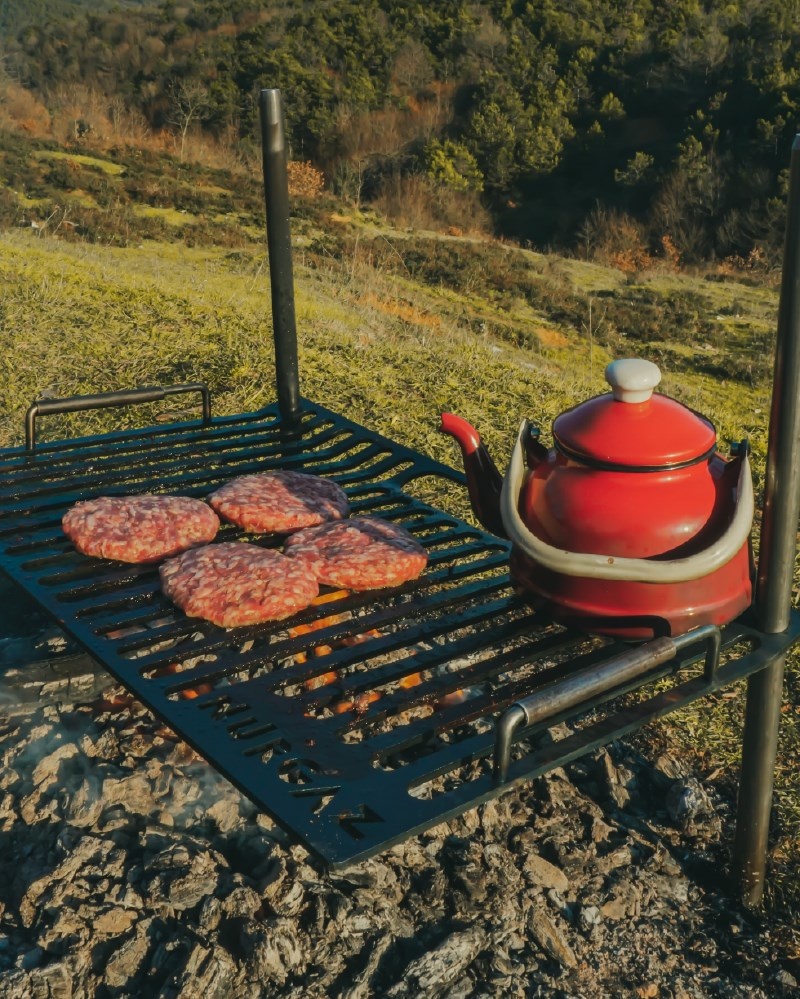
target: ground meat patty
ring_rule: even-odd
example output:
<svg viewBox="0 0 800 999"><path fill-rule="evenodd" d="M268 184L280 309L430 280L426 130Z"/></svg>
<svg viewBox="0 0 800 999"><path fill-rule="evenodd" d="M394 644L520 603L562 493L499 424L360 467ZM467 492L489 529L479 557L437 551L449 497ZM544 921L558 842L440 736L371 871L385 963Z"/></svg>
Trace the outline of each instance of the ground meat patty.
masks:
<svg viewBox="0 0 800 999"><path fill-rule="evenodd" d="M91 556L134 563L155 561L213 540L221 523L211 508L203 501L186 497L151 495L137 495L124 497L102 497L79 503L70 509L61 520L64 533L70 538L79 552Z"/></svg>
<svg viewBox="0 0 800 999"><path fill-rule="evenodd" d="M333 481L315 476L288 471L243 476L232 480L210 495L207 500L222 517L250 532L288 533L303 528L346 517L350 510L345 492Z"/></svg>
<svg viewBox="0 0 800 999"><path fill-rule="evenodd" d="M320 582L355 590L363 590L395 586L417 577L427 564L427 553L404 528L375 518L357 517L304 530L287 539L285 546L286 555L300 562L310 570Z"/></svg>
<svg viewBox="0 0 800 999"><path fill-rule="evenodd" d="M302 565L289 559L277 552L242 542L215 544L191 551L165 562L159 569L163 592L190 617L199 617L224 627L236 627L285 618L307 607L318 594L318 585L312 574Z"/></svg>

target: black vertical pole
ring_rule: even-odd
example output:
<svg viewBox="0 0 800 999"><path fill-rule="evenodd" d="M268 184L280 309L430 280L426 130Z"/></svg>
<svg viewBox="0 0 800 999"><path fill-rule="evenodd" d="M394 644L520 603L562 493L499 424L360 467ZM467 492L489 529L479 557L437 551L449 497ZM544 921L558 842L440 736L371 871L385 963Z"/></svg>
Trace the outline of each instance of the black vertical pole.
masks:
<svg viewBox="0 0 800 999"><path fill-rule="evenodd" d="M761 628L768 633L782 632L789 626L800 500L800 135L796 136L792 147L786 233L778 323L767 459L765 492L756 595L756 610ZM735 844L735 863L744 905L758 907L763 894L785 659L779 661L749 678Z"/></svg>
<svg viewBox="0 0 800 999"><path fill-rule="evenodd" d="M281 93L278 89L263 89L260 94L260 105L263 165L272 303L273 331L275 347L276 385L279 408L282 419L290 423L296 420L300 410L296 327L290 231L286 141Z"/></svg>

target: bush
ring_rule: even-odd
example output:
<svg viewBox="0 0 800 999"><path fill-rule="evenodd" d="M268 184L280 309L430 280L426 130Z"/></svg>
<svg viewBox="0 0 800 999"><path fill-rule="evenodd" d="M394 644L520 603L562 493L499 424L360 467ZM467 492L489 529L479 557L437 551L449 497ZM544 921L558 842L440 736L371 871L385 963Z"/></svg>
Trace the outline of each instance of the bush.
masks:
<svg viewBox="0 0 800 999"><path fill-rule="evenodd" d="M653 258L647 248L643 229L636 221L626 214L606 209L597 205L585 220L580 230L580 238L588 256L600 262L616 267L626 273L635 273L646 269L653 265Z"/></svg>
<svg viewBox="0 0 800 999"><path fill-rule="evenodd" d="M393 174L383 179L372 202L375 207L396 225L416 229L446 230L451 227L478 234L488 233L491 227L490 216L483 206L477 193L473 190L456 190L435 182L419 174L404 175Z"/></svg>
<svg viewBox="0 0 800 999"><path fill-rule="evenodd" d="M312 199L319 197L324 189L325 183L324 174L309 162L290 161L287 165L289 196Z"/></svg>

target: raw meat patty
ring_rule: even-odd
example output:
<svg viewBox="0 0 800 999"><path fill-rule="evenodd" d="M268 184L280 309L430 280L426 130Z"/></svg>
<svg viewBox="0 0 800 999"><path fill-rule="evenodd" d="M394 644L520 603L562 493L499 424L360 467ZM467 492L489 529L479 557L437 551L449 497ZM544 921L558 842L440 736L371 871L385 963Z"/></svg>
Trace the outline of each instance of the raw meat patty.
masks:
<svg viewBox="0 0 800 999"><path fill-rule="evenodd" d="M427 562L427 553L404 528L376 518L355 517L350 519L303 530L287 539L284 547L286 555L300 562L310 570L320 582L355 590L363 590L395 586L419 576Z"/></svg>
<svg viewBox="0 0 800 999"><path fill-rule="evenodd" d="M206 546L166 561L159 569L163 592L189 616L202 618L223 627L236 627L285 618L307 607L318 594L318 585L312 574L302 565L277 552L242 542L233 542Z"/></svg>
<svg viewBox="0 0 800 999"><path fill-rule="evenodd" d="M345 492L334 481L311 475L288 471L243 476L232 480L210 495L207 500L222 517L250 532L288 533L303 528L346 517L350 510Z"/></svg>
<svg viewBox="0 0 800 999"><path fill-rule="evenodd" d="M135 563L155 561L213 540L220 526L219 518L205 502L187 497L152 495L137 495L124 497L102 497L79 503L66 512L62 520L63 531L72 541L79 552L96 557Z"/></svg>

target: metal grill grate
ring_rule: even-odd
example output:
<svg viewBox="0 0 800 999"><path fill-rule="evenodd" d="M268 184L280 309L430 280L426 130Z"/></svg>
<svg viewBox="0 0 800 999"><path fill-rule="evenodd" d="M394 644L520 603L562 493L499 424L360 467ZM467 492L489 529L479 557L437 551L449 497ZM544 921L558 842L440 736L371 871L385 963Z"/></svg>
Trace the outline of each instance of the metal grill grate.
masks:
<svg viewBox="0 0 800 999"><path fill-rule="evenodd" d="M462 482L460 474L312 403L304 403L302 419L288 434L274 407L254 414L63 441L29 451L0 451L0 566L58 620L71 636L246 794L331 866L345 866L486 799L510 786L492 781L491 765L495 716L518 698L547 683L591 669L618 652L621 646L569 632L541 620L508 587L507 544L415 498L408 490L415 477L431 475ZM60 531L60 517L77 499L150 490L203 496L234 475L287 467L332 477L347 491L354 514L372 514L402 524L427 548L430 563L421 578L396 590L337 596L284 622L229 630L186 617L160 594L157 567L90 559L78 554ZM533 729L516 748L509 773L512 782L544 771L771 661L796 635L766 637L738 623L725 631L724 644L740 652L710 680L692 670L681 685L659 693L651 701L600 717L559 744L539 746ZM217 540L244 538L275 547L281 539L249 535L225 525ZM647 675L647 680L676 673L693 660L691 653ZM605 694L580 707L591 710L612 696Z"/></svg>

